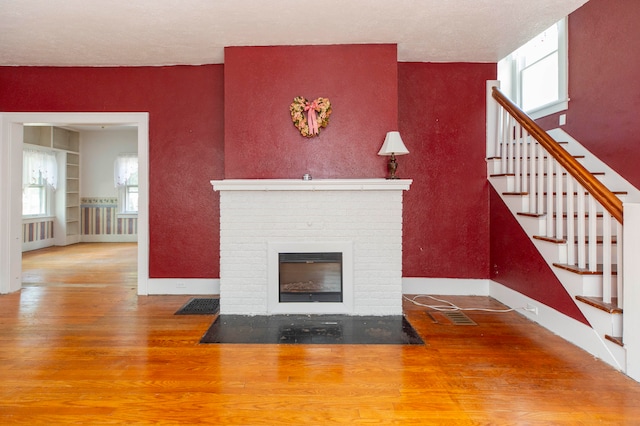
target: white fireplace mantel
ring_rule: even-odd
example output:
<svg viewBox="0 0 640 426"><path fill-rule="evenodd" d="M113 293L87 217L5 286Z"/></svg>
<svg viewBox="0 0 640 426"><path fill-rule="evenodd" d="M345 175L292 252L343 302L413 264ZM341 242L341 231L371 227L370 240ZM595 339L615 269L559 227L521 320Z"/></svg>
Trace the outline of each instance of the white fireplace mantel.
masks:
<svg viewBox="0 0 640 426"><path fill-rule="evenodd" d="M311 180L295 179L235 179L213 180L211 181L214 191L304 191L377 190L408 190L412 182L412 179L385 179L374 178L370 179L315 179Z"/></svg>

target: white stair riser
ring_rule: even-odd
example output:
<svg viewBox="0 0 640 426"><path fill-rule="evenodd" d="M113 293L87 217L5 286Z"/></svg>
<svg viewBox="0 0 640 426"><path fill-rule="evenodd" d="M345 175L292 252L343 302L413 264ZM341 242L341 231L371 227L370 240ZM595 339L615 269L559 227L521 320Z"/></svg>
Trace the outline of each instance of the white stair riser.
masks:
<svg viewBox="0 0 640 426"><path fill-rule="evenodd" d="M546 216L535 217L520 215L516 215L518 220L529 236L538 236L557 237L564 238L567 234L567 220L563 218L563 235L559 236L556 235L556 224L554 220L551 229L549 233L546 232L547 226ZM602 217L596 220L596 231L599 236L603 235ZM612 236L615 236L617 231L617 225L614 220L610 227ZM574 235L577 236L578 230L577 219L573 224ZM585 221L584 231L586 236L587 234L589 225L587 221ZM520 207L521 203L513 200L510 202L516 207Z"/></svg>
<svg viewBox="0 0 640 426"><path fill-rule="evenodd" d="M500 194L504 193L505 192L511 192L511 190L508 186L508 178L506 177L495 177L489 179L492 185L496 191Z"/></svg>
<svg viewBox="0 0 640 426"><path fill-rule="evenodd" d="M535 239L533 241L538 251L542 254L545 259L556 259L551 263L567 263L567 253L566 244L553 243L541 240Z"/></svg>
<svg viewBox="0 0 640 426"><path fill-rule="evenodd" d="M594 328L596 328L603 331L603 333L612 336L622 336L622 314L611 314L595 307L579 302L587 306L583 307L583 312Z"/></svg>
<svg viewBox="0 0 640 426"><path fill-rule="evenodd" d="M535 235L551 237L564 237L567 233L567 221L566 217L562 219L562 225L563 235L560 236L556 235L556 226L555 217L552 223L552 227L549 233L545 233L547 219L546 215L535 217L531 217L515 214L522 218L528 218L532 220L537 220L545 224L538 227L534 227L531 229L540 229L542 230L531 234L531 236ZM515 200L519 197L512 196L508 196L509 201L508 205L513 205L515 209L527 204L521 200ZM599 236L603 236L603 218L596 218L596 232ZM611 235L615 236L617 232L617 222L612 218L610 224ZM574 217L573 224L574 235L577 235L578 231L578 221ZM584 232L587 233L590 225L587 218L585 218Z"/></svg>
<svg viewBox="0 0 640 426"><path fill-rule="evenodd" d="M603 248L601 244L596 245L596 263L600 264L603 263ZM617 247L614 245L612 245L611 252L611 257L610 262L613 264L617 264ZM567 259L566 263L571 264L577 263L577 248L573 259ZM586 262L589 262L589 256L588 251L589 251L588 247L585 248L586 256Z"/></svg>
<svg viewBox="0 0 640 426"><path fill-rule="evenodd" d="M533 239L534 244L540 253L547 259L557 259L552 262L555 263L571 264L573 265L577 264L578 257L576 244L574 244L574 254L573 259L568 259L568 244L552 242L539 239ZM603 248L601 244L596 245L596 263L599 264L603 263ZM613 265L617 263L617 247L612 244L610 261ZM587 245L585 248L585 257L587 264L589 261L589 249Z"/></svg>
<svg viewBox="0 0 640 426"><path fill-rule="evenodd" d="M518 195L502 195L501 193L501 197L510 210L513 214L517 214L519 212L528 212L528 201L525 197Z"/></svg>
<svg viewBox="0 0 640 426"><path fill-rule="evenodd" d="M542 213L547 211L547 197L545 192L542 199L542 204L539 209ZM561 199L562 201L562 210L565 214L567 210L567 202L566 195L563 195ZM575 214L579 207L577 195L573 195L573 208ZM589 200L585 197L583 205L585 214L589 213ZM534 208L538 206L538 198L535 194L533 198L534 202L530 203ZM555 196L553 202L554 209L555 211L558 202ZM601 213L603 211L603 207L597 207L596 210L597 213ZM622 202L626 201L624 196L617 196ZM526 195L522 195L523 197L530 198L528 194ZM503 191L506 192L514 192L512 191Z"/></svg>
<svg viewBox="0 0 640 426"><path fill-rule="evenodd" d="M520 215L516 215L516 217L521 226L530 237L536 235L540 236L545 235L546 229L546 221L544 220L544 216L540 217L535 217Z"/></svg>
<svg viewBox="0 0 640 426"><path fill-rule="evenodd" d="M511 174L515 173L516 167L515 161L510 164L508 160L504 160L504 165L502 159L498 158L487 159L488 169L488 175L497 174ZM528 174L532 172L530 159L528 159L526 167L526 173ZM543 174L547 174L547 157L543 161ZM537 174L538 172L538 160L536 160L534 173ZM523 173L524 168L522 162L519 167L519 172ZM581 164L586 160L583 158L575 158ZM555 174L555 164L553 172Z"/></svg>
<svg viewBox="0 0 640 426"><path fill-rule="evenodd" d="M607 348L613 356L618 361L621 366L627 366L627 359L626 348L615 343L605 339L604 342ZM617 336L622 336L621 334Z"/></svg>
<svg viewBox="0 0 640 426"><path fill-rule="evenodd" d="M517 185L517 180L516 176L506 176L506 178L510 180L510 191L527 192L532 192L530 188L534 188L534 192L538 192L538 188L540 188L539 183L537 177L532 187L530 180L530 176L526 176L526 181L522 181L522 176L520 176L520 183L521 184ZM567 187L567 176L563 174L562 181L562 191L566 193ZM542 188L542 192L546 192L547 188L548 180L548 176L543 176ZM556 186L557 184L555 177L552 181L553 191L557 190ZM596 179L602 181L603 175L596 175ZM575 183L573 188L575 192L576 187Z"/></svg>
<svg viewBox="0 0 640 426"><path fill-rule="evenodd" d="M568 292L573 297L579 295L590 297L602 297L602 276L598 275L581 275L556 267L552 267L553 271Z"/></svg>
<svg viewBox="0 0 640 426"><path fill-rule="evenodd" d="M597 235L602 236L603 234L603 218L596 218L596 231ZM617 223L613 218L610 223L610 231L612 236L616 235L617 229ZM574 218L573 223L569 223L573 225L574 234L577 235L578 231L578 220ZM590 225L589 224L588 219L585 218L584 230L585 234L587 233ZM565 235L567 232L567 219L563 218L563 228ZM555 221L554 224L555 227Z"/></svg>

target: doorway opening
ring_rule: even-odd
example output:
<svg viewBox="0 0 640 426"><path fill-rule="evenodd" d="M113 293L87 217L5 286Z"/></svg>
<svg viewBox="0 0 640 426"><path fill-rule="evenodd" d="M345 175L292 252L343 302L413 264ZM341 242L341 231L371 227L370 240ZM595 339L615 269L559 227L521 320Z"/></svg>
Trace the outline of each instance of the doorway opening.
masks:
<svg viewBox="0 0 640 426"><path fill-rule="evenodd" d="M6 113L0 115L0 175L5 183L0 188L0 200L6 208L0 209L1 228L0 248L0 293L7 293L19 290L22 285L22 163L24 124L36 123L68 128L79 127L91 128L97 126L101 127L114 126L129 126L137 129L137 146L139 165L138 199L139 203L138 216L138 242L136 251L137 265L137 294L142 295L148 294L148 123L148 113Z"/></svg>

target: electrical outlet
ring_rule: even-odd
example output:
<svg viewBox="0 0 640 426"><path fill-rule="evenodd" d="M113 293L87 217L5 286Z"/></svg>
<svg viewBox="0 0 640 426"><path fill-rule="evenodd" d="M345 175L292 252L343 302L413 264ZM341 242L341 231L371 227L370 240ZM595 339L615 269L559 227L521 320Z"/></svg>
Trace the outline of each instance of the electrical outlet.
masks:
<svg viewBox="0 0 640 426"><path fill-rule="evenodd" d="M530 304L527 304L525 310L530 312L534 314L534 315L538 315L538 307L534 305Z"/></svg>
<svg viewBox="0 0 640 426"><path fill-rule="evenodd" d="M176 288L186 288L186 283L183 281L177 281L176 286Z"/></svg>
<svg viewBox="0 0 640 426"><path fill-rule="evenodd" d="M561 126L566 125L566 114L561 114L559 117L559 125Z"/></svg>

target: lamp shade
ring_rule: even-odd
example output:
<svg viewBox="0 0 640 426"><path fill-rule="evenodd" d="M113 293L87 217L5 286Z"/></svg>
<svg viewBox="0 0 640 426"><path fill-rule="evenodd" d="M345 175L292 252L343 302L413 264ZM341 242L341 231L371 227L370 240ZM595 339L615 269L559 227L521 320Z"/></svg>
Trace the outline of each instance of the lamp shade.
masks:
<svg viewBox="0 0 640 426"><path fill-rule="evenodd" d="M386 134L385 139L381 148L377 155L402 155L410 153L404 144L400 135L398 131L391 131Z"/></svg>

